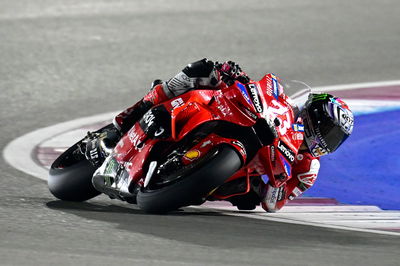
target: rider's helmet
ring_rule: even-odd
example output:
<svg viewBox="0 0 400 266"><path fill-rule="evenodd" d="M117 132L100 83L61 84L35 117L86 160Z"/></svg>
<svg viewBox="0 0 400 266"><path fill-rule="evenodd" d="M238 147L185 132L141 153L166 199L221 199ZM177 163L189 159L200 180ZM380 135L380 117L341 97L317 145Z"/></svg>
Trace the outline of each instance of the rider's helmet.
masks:
<svg viewBox="0 0 400 266"><path fill-rule="evenodd" d="M352 112L344 101L329 94L324 93L322 94L310 94L300 114L303 120L305 135L305 141L311 154L316 157L328 154L333 152L349 137L352 132L354 123L354 117Z"/></svg>

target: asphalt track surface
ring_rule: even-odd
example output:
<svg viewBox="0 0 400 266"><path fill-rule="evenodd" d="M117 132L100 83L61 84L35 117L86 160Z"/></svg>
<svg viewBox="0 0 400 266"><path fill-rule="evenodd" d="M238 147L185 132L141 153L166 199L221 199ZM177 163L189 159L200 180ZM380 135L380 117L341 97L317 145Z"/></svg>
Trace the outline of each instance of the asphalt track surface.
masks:
<svg viewBox="0 0 400 266"><path fill-rule="evenodd" d="M398 55L400 44L400 2L394 1L171 1L18 1L0 1L0 108L1 125L0 146L1 150L14 138L36 129L80 117L121 109L139 99L153 78L167 78L173 75L187 63L203 57L218 60L230 59L239 62L255 80L267 72L273 72L282 76L306 81L313 86L399 79L400 59ZM69 265L73 264L96 265L126 264L141 265L400 265L400 241L398 237L279 223L220 215L216 212L192 209L166 216L146 215L132 206L102 197L85 203L66 203L58 201L50 195L44 182L15 170L0 158L1 174L0 191L0 265Z"/></svg>

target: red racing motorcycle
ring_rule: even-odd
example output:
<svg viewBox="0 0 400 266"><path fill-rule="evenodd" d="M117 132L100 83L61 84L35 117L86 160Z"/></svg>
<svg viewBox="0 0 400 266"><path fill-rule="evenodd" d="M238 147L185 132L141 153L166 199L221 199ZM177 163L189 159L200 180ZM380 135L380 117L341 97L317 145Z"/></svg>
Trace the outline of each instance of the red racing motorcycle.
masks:
<svg viewBox="0 0 400 266"><path fill-rule="evenodd" d="M165 213L185 206L202 204L205 200L227 200L240 209L254 209L260 202L260 197L255 188L268 182L277 187L291 178L291 168L298 150L303 140L303 126L295 120L298 110L295 103L283 91L283 87L273 74L267 74L259 81L254 81L244 84L237 81L221 90L194 90L174 98L150 109L119 141L113 149L101 144L108 156L99 168L95 167L86 159L83 148L89 139L97 138L101 140L110 125L90 134L67 150L55 160L51 167L48 182L49 188L53 195L61 200L84 201L103 193L111 197L137 204L143 210L150 213Z"/></svg>

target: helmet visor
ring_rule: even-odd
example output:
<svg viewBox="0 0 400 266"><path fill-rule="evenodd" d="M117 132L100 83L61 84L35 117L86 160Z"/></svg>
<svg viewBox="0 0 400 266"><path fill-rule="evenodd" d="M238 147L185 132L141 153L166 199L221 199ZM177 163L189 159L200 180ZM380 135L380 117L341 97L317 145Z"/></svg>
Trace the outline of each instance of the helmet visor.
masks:
<svg viewBox="0 0 400 266"><path fill-rule="evenodd" d="M330 121L326 121L325 123L319 125L315 130L318 137L320 141L321 146L323 146L329 153L333 152L347 139L349 135L345 132L343 131L341 127L337 125Z"/></svg>
<svg viewBox="0 0 400 266"><path fill-rule="evenodd" d="M303 113L303 119L306 125L305 132L306 142L309 149L312 155L317 157L328 154L333 152L348 138L349 134L345 132L341 126L335 123L328 117L326 113L318 109L314 109L313 112L309 113L305 110Z"/></svg>

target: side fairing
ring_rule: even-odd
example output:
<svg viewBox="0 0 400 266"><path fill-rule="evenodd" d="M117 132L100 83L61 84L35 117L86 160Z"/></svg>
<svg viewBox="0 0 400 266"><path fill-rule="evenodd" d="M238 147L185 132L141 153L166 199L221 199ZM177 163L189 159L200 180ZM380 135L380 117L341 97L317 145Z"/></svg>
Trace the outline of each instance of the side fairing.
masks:
<svg viewBox="0 0 400 266"><path fill-rule="evenodd" d="M209 91L194 91L186 93L185 98L181 98L183 103L179 106L171 109L171 123L172 137L175 141L179 141L195 128L206 122L212 121L221 120L244 126L252 126L255 122L250 118L225 96L223 91Z"/></svg>

